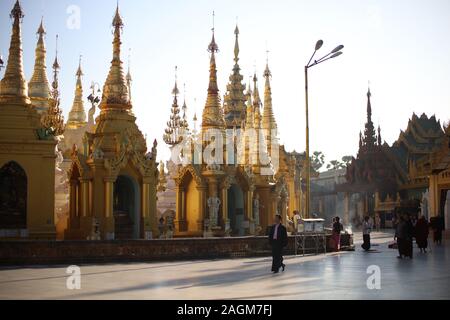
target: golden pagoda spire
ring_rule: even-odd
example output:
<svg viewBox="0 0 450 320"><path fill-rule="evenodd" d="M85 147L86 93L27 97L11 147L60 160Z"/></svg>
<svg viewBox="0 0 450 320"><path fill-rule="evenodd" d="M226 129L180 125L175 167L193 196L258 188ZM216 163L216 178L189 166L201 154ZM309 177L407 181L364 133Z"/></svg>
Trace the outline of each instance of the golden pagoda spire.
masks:
<svg viewBox="0 0 450 320"><path fill-rule="evenodd" d="M236 65L238 64L239 56L239 41L238 43L239 29L237 24L234 32L235 36L234 59Z"/></svg>
<svg viewBox="0 0 450 320"><path fill-rule="evenodd" d="M221 106L219 92L217 82L217 72L215 58L215 53L219 51L218 47L215 41L214 32L214 25L212 31L212 39L208 47L208 52L212 53L211 54L210 61L210 72L208 90L207 98L205 106L203 111L202 118L202 129L214 128L225 129L225 124L222 107ZM214 12L213 15L214 18Z"/></svg>
<svg viewBox="0 0 450 320"><path fill-rule="evenodd" d="M194 113L193 120L193 129L192 134L194 137L194 139L198 132L197 129L197 119L198 121L196 113Z"/></svg>
<svg viewBox="0 0 450 320"><path fill-rule="evenodd" d="M253 77L254 88L253 89L253 104L254 122L254 126L257 130L261 128L261 101L257 84L257 80L256 71Z"/></svg>
<svg viewBox="0 0 450 320"><path fill-rule="evenodd" d="M49 100L49 106L47 110L43 114L41 121L42 125L54 135L58 136L64 133L64 118L62 115L62 111L60 108L60 99L58 87L58 71L60 67L57 60L57 45L58 35L56 35L56 50L55 59L53 65L53 76L51 97Z"/></svg>
<svg viewBox="0 0 450 320"><path fill-rule="evenodd" d="M239 57L239 45L238 40L239 30L237 24L234 32L235 34L234 61L236 63L234 64L233 71L229 78L229 82L227 85L227 91L224 97L224 115L227 127L229 128L240 127L242 122L245 118L245 103L246 99L244 94L245 86L246 85L242 84L243 77L240 73L240 68L238 63Z"/></svg>
<svg viewBox="0 0 450 320"><path fill-rule="evenodd" d="M123 26L123 21L119 13L119 8L117 4L115 15L112 22L112 25L114 29L113 50L113 57L108 75L104 85L102 100L100 105L100 109L120 108L131 109L131 105L128 93L128 88L126 82L120 57L120 53L121 41L120 37ZM113 108L112 105L116 105Z"/></svg>
<svg viewBox="0 0 450 320"><path fill-rule="evenodd" d="M251 159L250 158L250 154L251 150L254 146L249 145L254 141L251 140L252 134L251 130L254 129L254 116L253 107L252 94L253 94L250 83L251 83L252 77L250 76L247 90L246 95L247 99L246 106L246 115L245 120L243 124L244 130L248 132L248 133L241 135L241 141L245 147L244 152L243 159L245 164L250 164Z"/></svg>
<svg viewBox="0 0 450 320"><path fill-rule="evenodd" d="M271 72L268 65L268 50L267 54L266 67L263 75L265 78L264 103L262 122L262 128L265 132L266 143L268 148L269 154L271 150L271 146L272 138L277 138L272 136L272 130L277 130L277 124L274 115L272 105L271 86L270 84Z"/></svg>
<svg viewBox="0 0 450 320"><path fill-rule="evenodd" d="M49 83L46 72L46 52L44 40L44 37L46 33L43 24L43 19L42 17L39 27L37 31L38 39L35 51L35 62L33 74L31 79L28 84L28 93L32 103L37 109L41 113L47 109L48 107L49 98L51 97Z"/></svg>
<svg viewBox="0 0 450 320"><path fill-rule="evenodd" d="M183 84L183 89L184 91L183 95L183 100L182 110L183 112L181 125L183 130L184 135L189 133L189 125L187 119L187 113L186 94L186 86L187 85Z"/></svg>
<svg viewBox="0 0 450 320"><path fill-rule="evenodd" d="M246 115L245 125L245 129L253 128L254 116L253 109L252 94L253 94L251 89L250 82L252 81L249 81L247 92L246 96L247 96ZM251 76L250 79L251 80Z"/></svg>
<svg viewBox="0 0 450 320"><path fill-rule="evenodd" d="M131 85L132 79L130 69L131 57L131 53L130 55L131 48L129 48L128 64L128 68L126 76L126 80L128 89L130 102L131 102Z"/></svg>
<svg viewBox="0 0 450 320"><path fill-rule="evenodd" d="M53 70L53 74L52 89L51 95L52 97L56 95L58 95L58 74L60 67L58 61L58 33L56 36L55 56L55 58L52 66Z"/></svg>
<svg viewBox="0 0 450 320"><path fill-rule="evenodd" d="M256 139L255 144L251 147L252 158L253 172L258 173L260 172L262 164L260 159L265 159L267 156L267 146L265 138L261 129L262 129L261 102L258 89L256 71L253 77L254 86L253 93L253 113L254 121L253 126L256 130ZM260 154L262 150L264 153Z"/></svg>
<svg viewBox="0 0 450 320"><path fill-rule="evenodd" d="M79 60L79 65L76 74L77 79L76 81L76 85L74 98L71 110L69 113L67 124L67 128L75 129L86 125L86 113L84 108L83 97L83 91L81 78L83 74L81 67L81 54Z"/></svg>
<svg viewBox="0 0 450 320"><path fill-rule="evenodd" d="M11 12L10 16L13 20L12 32L11 36L8 60L4 76L0 83L0 100L3 102L9 101L29 104L30 102L28 95L28 90L23 68L23 66L21 32L21 23L24 15L18 0L17 0Z"/></svg>

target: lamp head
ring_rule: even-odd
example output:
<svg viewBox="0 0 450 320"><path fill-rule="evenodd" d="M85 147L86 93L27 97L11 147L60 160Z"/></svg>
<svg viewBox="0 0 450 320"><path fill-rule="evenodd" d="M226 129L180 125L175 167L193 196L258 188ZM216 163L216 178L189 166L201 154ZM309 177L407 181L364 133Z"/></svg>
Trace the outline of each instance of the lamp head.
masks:
<svg viewBox="0 0 450 320"><path fill-rule="evenodd" d="M321 48L323 44L323 40L319 40L316 42L315 49L316 51L320 49Z"/></svg>
<svg viewBox="0 0 450 320"><path fill-rule="evenodd" d="M330 59L333 58L334 58L342 54L342 52L341 51L334 53L331 57L330 55Z"/></svg>
<svg viewBox="0 0 450 320"><path fill-rule="evenodd" d="M331 53L335 53L343 49L345 47L342 45L337 46L335 49L334 48L331 52Z"/></svg>

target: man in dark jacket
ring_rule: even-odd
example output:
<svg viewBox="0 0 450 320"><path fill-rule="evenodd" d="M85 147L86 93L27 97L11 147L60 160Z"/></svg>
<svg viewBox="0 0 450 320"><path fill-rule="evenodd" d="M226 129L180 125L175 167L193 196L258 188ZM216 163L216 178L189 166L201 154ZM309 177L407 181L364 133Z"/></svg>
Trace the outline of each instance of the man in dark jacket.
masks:
<svg viewBox="0 0 450 320"><path fill-rule="evenodd" d="M288 241L287 236L287 231L285 227L281 223L282 220L281 215L275 215L275 224L271 228L269 234L269 242L272 248L272 255L273 259L272 264L272 272L278 273L281 266L283 271L285 270L285 264L283 264L282 250L286 246Z"/></svg>

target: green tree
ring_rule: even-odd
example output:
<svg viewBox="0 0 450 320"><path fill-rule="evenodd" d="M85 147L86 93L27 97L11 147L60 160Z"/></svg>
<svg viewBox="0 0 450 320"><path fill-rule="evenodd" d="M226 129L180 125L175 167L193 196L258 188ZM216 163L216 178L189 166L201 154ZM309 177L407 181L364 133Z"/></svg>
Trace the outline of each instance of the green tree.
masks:
<svg viewBox="0 0 450 320"><path fill-rule="evenodd" d="M351 162L353 158L354 157L350 156L346 155L348 156L343 156L342 158L342 162L344 163L347 168L348 164L349 166Z"/></svg>
<svg viewBox="0 0 450 320"><path fill-rule="evenodd" d="M329 169L335 170L343 168L345 168L345 164L337 160L332 160L327 164L326 168Z"/></svg>
<svg viewBox="0 0 450 320"><path fill-rule="evenodd" d="M320 168L324 165L324 154L320 151L314 151L311 157L310 156L310 161L311 169L317 172L321 169Z"/></svg>

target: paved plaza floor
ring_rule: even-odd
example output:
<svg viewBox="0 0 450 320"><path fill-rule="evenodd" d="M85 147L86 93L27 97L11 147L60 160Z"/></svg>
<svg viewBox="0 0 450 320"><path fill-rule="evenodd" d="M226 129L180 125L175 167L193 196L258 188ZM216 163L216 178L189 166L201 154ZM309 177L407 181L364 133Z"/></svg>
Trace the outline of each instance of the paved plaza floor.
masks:
<svg viewBox="0 0 450 320"><path fill-rule="evenodd" d="M356 250L352 252L331 253L312 256L285 256L286 271L275 275L270 272L271 258L251 258L216 260L148 263L128 263L81 266L81 289L68 290L66 284L67 279L66 266L0 267L0 299L450 299L450 241L439 247L432 246L430 253L422 254L415 247L413 260L400 260L396 258L398 252L387 247L388 242L392 241L392 233L374 232L372 236L374 245L371 252L364 252L360 247L360 234L355 235ZM369 282L372 286L377 283L374 277L378 266L380 273L380 289L368 289L367 279L372 276Z"/></svg>

